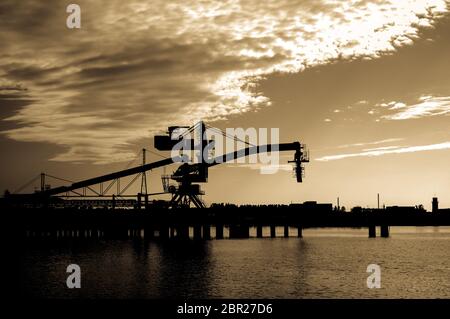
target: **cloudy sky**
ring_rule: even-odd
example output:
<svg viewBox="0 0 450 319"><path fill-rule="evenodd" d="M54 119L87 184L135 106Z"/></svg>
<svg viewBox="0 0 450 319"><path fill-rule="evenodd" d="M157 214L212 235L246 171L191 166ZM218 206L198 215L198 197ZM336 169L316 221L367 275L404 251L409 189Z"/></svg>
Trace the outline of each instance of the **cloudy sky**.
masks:
<svg viewBox="0 0 450 319"><path fill-rule="evenodd" d="M207 202L297 202L307 200L334 202L338 195L345 206L375 206L378 191L383 203L405 205L423 204L429 209L432 196L439 196L441 205L450 207L450 2L442 0L366 1L285 0L275 1L141 1L76 1L81 8L81 29L68 29L66 7L70 2L61 1L1 0L0 7L0 145L2 151L0 187L13 189L42 171L74 181L123 168L143 146L151 148L153 134L164 131L168 125L189 125L201 119L216 127L276 127L280 129L280 140L288 142L299 140L307 144L311 152L311 163L307 165L305 182L297 185L288 170L272 175L262 175L250 166L228 165L211 169L209 183L205 186ZM150 173L152 190L160 190L159 171ZM292 154L283 154L282 162L286 162Z"/></svg>

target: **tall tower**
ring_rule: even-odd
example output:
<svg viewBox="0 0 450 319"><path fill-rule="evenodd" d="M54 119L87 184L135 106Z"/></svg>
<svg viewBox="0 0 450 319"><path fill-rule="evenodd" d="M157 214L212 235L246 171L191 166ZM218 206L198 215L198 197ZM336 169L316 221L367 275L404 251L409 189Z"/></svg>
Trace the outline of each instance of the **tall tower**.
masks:
<svg viewBox="0 0 450 319"><path fill-rule="evenodd" d="M437 213L439 208L438 205L438 199L437 197L433 197L432 202L432 213Z"/></svg>

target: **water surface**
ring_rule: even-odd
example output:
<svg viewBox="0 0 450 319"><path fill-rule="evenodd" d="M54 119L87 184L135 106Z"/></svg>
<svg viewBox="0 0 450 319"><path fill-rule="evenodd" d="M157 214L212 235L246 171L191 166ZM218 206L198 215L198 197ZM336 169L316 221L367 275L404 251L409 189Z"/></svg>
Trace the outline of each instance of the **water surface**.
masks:
<svg viewBox="0 0 450 319"><path fill-rule="evenodd" d="M175 242L100 240L79 240L50 242L34 241L28 244L21 257L21 292L28 296L43 298L450 298L450 227L391 227L391 238L367 239L367 229L308 229L303 232L303 239L293 238L233 239L202 241ZM81 267L81 289L68 289L66 285L66 266L73 263ZM369 264L378 264L381 268L381 289L368 289L366 283L368 275L366 271Z"/></svg>

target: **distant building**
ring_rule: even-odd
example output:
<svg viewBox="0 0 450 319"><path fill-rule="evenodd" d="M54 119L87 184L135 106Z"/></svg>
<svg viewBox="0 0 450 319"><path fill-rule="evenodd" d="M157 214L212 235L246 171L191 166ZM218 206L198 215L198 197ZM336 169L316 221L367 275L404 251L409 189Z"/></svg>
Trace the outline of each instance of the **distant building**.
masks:
<svg viewBox="0 0 450 319"><path fill-rule="evenodd" d="M299 204L294 203L289 205L291 207L298 208L304 211L310 211L322 213L331 213L333 209L333 204L329 203L318 203L315 201L306 201L305 203Z"/></svg>
<svg viewBox="0 0 450 319"><path fill-rule="evenodd" d="M450 214L450 208L443 208L439 209L439 204L438 199L437 197L433 197L432 200L432 213L446 214Z"/></svg>
<svg viewBox="0 0 450 319"><path fill-rule="evenodd" d="M437 213L439 209L438 200L438 198L437 197L433 197L432 200L432 213Z"/></svg>
<svg viewBox="0 0 450 319"><path fill-rule="evenodd" d="M364 209L360 206L356 206L352 208L351 209L351 213L355 214L359 214L363 212L364 211L366 210Z"/></svg>
<svg viewBox="0 0 450 319"><path fill-rule="evenodd" d="M386 212L388 213L392 213L397 215L400 214L409 214L424 213L425 211L421 205L419 206L387 206L386 208Z"/></svg>

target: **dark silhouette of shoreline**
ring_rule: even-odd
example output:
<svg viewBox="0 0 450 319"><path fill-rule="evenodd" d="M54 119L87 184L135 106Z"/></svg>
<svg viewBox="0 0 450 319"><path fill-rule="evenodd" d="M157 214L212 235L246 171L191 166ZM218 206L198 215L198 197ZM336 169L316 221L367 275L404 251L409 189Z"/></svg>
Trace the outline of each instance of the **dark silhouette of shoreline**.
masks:
<svg viewBox="0 0 450 319"><path fill-rule="evenodd" d="M165 239L170 238L186 239L190 237L189 228L193 229L193 239L211 239L211 227L215 228L217 240L223 238L223 227L229 228L229 238L249 238L249 227L257 227L257 237L262 237L262 227L271 227L271 237L275 237L275 227L285 227L285 237L289 236L289 227L298 228L298 237L302 237L302 228L335 227L368 227L370 237L375 237L375 226L381 226L381 237L389 237L389 226L450 226L450 209L436 209L432 212L425 211L422 206L394 206L378 209L355 207L348 211L335 207L331 204L321 204L314 202L306 202L302 204L278 205L252 205L214 204L207 208L200 209L192 208L167 209L156 204L146 209L136 209L77 207L56 208L52 207L23 207L4 204L2 212L12 218L16 231L23 238L45 237L50 238L70 237L107 238L115 239L140 237Z"/></svg>

